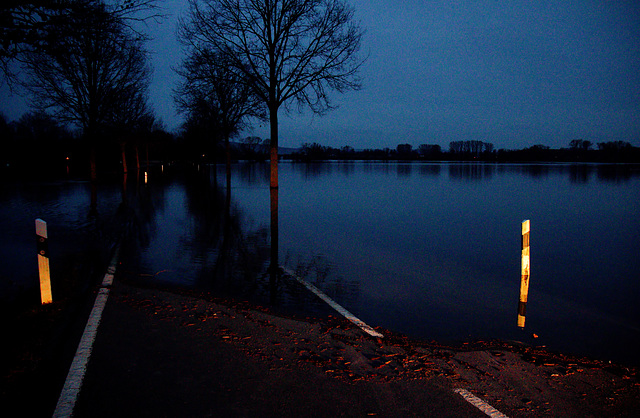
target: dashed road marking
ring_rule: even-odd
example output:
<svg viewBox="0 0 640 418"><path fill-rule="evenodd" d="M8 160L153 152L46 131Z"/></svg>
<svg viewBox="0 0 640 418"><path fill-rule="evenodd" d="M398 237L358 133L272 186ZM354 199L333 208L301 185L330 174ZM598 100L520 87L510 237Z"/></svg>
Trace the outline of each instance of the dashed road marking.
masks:
<svg viewBox="0 0 640 418"><path fill-rule="evenodd" d="M507 416L496 409L481 399L477 397L468 391L464 389L460 388L455 388L454 392L459 394L468 402L490 417L493 418L508 418Z"/></svg>
<svg viewBox="0 0 640 418"><path fill-rule="evenodd" d="M383 338L383 334L376 331L371 327L333 300L314 285L306 281L289 269L283 268L286 273L297 280L300 283L328 304L347 319L359 327L368 334L374 337Z"/></svg>

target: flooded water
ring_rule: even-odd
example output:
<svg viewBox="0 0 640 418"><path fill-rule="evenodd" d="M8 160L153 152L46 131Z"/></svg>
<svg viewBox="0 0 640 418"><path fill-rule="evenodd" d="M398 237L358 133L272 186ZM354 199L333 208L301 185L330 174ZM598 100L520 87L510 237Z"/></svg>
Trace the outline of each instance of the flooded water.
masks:
<svg viewBox="0 0 640 418"><path fill-rule="evenodd" d="M280 167L280 188L276 197L269 192L268 165L238 163L233 166L231 194L226 194L224 168L205 168L193 173L154 170L147 181L128 182L126 190L116 183L98 188L97 209L90 212L90 188L88 183L63 181L52 184L2 184L1 250L9 256L0 260L2 295L14 294L37 283L33 219L51 219L50 244L58 238L63 258L88 246L87 242L104 242L114 238L115 232L106 226L123 210L133 219L123 251L122 278L160 285L203 289L218 294L313 315L326 313L324 306L291 279L269 275L268 267L274 260L303 276L367 323L421 338L448 342L498 338L536 344L563 351L638 364L634 356L640 339L640 263L637 239L640 232L640 171L639 167L592 165L522 165L383 163L378 162L298 164L284 162ZM525 328L516 327L520 283L521 221L531 220L531 273Z"/></svg>

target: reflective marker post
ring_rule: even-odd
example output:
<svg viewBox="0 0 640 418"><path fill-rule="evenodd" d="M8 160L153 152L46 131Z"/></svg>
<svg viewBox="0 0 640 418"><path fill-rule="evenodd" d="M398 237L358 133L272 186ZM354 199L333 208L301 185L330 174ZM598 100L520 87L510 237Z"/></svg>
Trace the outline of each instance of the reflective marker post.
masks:
<svg viewBox="0 0 640 418"><path fill-rule="evenodd" d="M52 302L52 296L50 274L49 260L47 226L46 222L40 219L36 219L35 223L36 227L37 242L38 260L40 284L41 298L42 304L47 304Z"/></svg>
<svg viewBox="0 0 640 418"><path fill-rule="evenodd" d="M526 308L528 293L530 273L530 220L526 220L522 222L522 244L521 267L521 281L519 302L518 309L518 326L524 328L525 324Z"/></svg>

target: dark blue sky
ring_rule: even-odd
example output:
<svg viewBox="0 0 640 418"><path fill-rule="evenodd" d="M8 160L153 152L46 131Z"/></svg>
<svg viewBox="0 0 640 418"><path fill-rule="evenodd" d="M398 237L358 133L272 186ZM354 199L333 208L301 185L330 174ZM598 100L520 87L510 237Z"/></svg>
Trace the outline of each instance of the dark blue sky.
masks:
<svg viewBox="0 0 640 418"><path fill-rule="evenodd" d="M333 101L339 108L322 117L294 112L280 115L280 145L297 146L305 142L316 142L337 147L347 145L357 148L395 147L398 143L447 145L452 140L480 140L494 143L496 148L522 148L536 144L563 147L575 138L595 142L623 140L640 147L640 2L636 0L596 1L489 1L429 1L349 0L356 9L356 18L366 31L361 52L369 57L361 72L365 82L362 91L333 95ZM186 9L186 0L164 0L163 4L171 16L161 25L151 25L150 30L156 38L151 44L155 71L151 94L154 107L169 129L177 129L181 120L175 113L171 97L177 79L170 68L179 64L180 50L174 38L176 15ZM18 117L20 109L3 98L2 111L11 119ZM257 123L243 135L268 136L268 124Z"/></svg>

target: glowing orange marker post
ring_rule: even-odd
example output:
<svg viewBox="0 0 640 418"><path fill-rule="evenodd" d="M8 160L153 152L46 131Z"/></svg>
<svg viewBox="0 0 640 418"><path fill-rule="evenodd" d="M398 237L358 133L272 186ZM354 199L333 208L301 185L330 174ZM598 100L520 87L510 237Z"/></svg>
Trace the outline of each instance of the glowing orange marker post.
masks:
<svg viewBox="0 0 640 418"><path fill-rule="evenodd" d="M526 220L522 222L522 244L521 267L521 281L518 311L518 326L524 328L525 324L526 308L528 293L530 274L530 220Z"/></svg>
<svg viewBox="0 0 640 418"><path fill-rule="evenodd" d="M36 219L35 223L36 227L37 242L38 260L40 284L41 296L41 304L47 304L52 302L52 296L50 274L49 260L47 226L46 222L40 219Z"/></svg>

